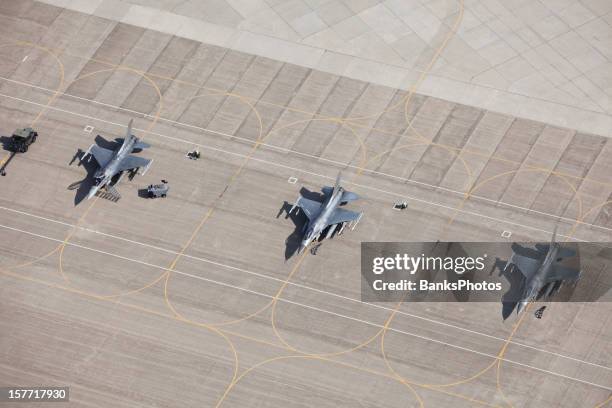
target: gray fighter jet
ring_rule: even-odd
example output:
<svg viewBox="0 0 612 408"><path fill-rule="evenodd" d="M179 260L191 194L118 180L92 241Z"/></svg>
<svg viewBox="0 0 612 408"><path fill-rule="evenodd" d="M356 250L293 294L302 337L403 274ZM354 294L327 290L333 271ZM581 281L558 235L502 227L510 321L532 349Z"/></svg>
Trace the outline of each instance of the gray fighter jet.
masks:
<svg viewBox="0 0 612 408"><path fill-rule="evenodd" d="M151 146L141 141L132 134L132 126L133 120L129 121L126 135L119 147L113 151L101 147L94 143L88 149L81 159L82 162L88 155L90 161L92 155L100 166L94 176L94 184L91 188L86 199L93 197L103 186L112 195L119 199L119 194L110 183L116 175L120 176L113 184L118 183L124 172L130 170L132 177L139 169L144 168L143 175L147 171L152 162L152 160L135 156L131 154L136 150L140 150Z"/></svg>
<svg viewBox="0 0 612 408"><path fill-rule="evenodd" d="M550 244L536 244L535 249L521 246L515 243L511 244L513 253L506 265L504 269L505 271L514 265L521 272L524 277L524 281L522 293L517 305L517 315L531 302L538 299L542 296L549 297L552 293L560 288L564 281L577 281L582 273L578 270L558 264L565 258L575 257L577 252L572 249L563 247L555 241L556 229Z"/></svg>
<svg viewBox="0 0 612 408"><path fill-rule="evenodd" d="M361 198L356 194L345 190L340 185L340 175L339 173L334 187L323 187L322 191L324 195L324 199L322 203L317 201L310 200L302 196L300 196L290 210L289 214L297 207L302 209L308 220L304 227L305 232L298 252L307 247L312 241L320 238L322 233L327 229L327 232L324 238L332 237L336 229L341 235L348 222L353 229L361 218L363 214L339 208L338 207Z"/></svg>

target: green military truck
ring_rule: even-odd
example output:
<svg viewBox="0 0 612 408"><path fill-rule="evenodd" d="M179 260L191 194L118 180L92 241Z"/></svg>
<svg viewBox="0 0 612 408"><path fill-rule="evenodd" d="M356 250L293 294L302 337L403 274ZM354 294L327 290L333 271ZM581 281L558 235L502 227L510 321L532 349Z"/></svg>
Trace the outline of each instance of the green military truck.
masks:
<svg viewBox="0 0 612 408"><path fill-rule="evenodd" d="M16 153L22 153L26 152L31 144L35 142L38 135L32 128L25 128L21 129L17 129L13 134L8 149Z"/></svg>

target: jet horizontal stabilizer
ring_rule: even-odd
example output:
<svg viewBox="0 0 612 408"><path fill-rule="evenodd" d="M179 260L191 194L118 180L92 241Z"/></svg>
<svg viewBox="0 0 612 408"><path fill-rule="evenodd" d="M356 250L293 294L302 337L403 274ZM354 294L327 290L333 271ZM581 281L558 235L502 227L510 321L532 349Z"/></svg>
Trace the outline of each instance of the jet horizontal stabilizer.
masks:
<svg viewBox="0 0 612 408"><path fill-rule="evenodd" d="M136 150L140 150L144 149L149 148L152 146L142 141L137 141L133 146L133 151Z"/></svg>
<svg viewBox="0 0 612 408"><path fill-rule="evenodd" d="M296 207L301 208L309 220L316 218L319 214L321 209L321 203L311 200L305 198L300 196L292 208L292 211Z"/></svg>
<svg viewBox="0 0 612 408"><path fill-rule="evenodd" d="M542 260L524 256L517 253L514 253L508 263L514 264L525 277L525 278L530 279L540 267L542 263Z"/></svg>
<svg viewBox="0 0 612 408"><path fill-rule="evenodd" d="M352 192L346 191L345 190L342 194L341 200L340 200L342 203L346 203L357 200L360 198L357 194Z"/></svg>
<svg viewBox="0 0 612 408"><path fill-rule="evenodd" d="M105 167L111 160L113 155L113 151L103 148L95 144L92 144L87 151L86 154L91 154L95 159L98 163L100 167ZM85 156L82 157L85 158Z"/></svg>
<svg viewBox="0 0 612 408"><path fill-rule="evenodd" d="M576 269L563 266L558 264L552 265L553 271L547 278L547 281L550 282L567 280L570 281L575 281L579 279L581 275L581 271Z"/></svg>

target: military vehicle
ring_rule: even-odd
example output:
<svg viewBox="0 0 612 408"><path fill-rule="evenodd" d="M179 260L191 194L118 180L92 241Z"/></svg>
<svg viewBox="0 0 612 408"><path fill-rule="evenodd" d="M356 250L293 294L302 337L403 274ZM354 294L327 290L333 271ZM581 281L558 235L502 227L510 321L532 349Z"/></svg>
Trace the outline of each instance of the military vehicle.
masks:
<svg viewBox="0 0 612 408"><path fill-rule="evenodd" d="M156 198L160 197L165 198L169 189L169 188L168 184L166 180L161 180L161 184L152 185L154 184L149 185L147 189L147 196L150 198Z"/></svg>
<svg viewBox="0 0 612 408"><path fill-rule="evenodd" d="M21 129L17 129L13 134L9 146L9 150L18 153L22 153L27 152L29 146L35 142L38 135L32 128L25 128Z"/></svg>

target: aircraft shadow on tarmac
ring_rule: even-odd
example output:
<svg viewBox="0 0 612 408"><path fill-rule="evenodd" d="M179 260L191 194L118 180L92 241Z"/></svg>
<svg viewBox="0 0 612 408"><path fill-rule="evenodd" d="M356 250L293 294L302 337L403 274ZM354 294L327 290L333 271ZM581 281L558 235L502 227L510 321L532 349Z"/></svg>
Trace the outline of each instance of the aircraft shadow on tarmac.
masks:
<svg viewBox="0 0 612 408"><path fill-rule="evenodd" d="M512 266L506 269L507 261L497 257L490 272L491 276L497 268L499 272L499 277L503 276L508 282L510 286L506 292L502 295L502 316L505 321L511 315L518 305L518 300L522 298L525 283L525 279L521 272L516 267ZM545 301L552 298L556 301L568 301L573 298L576 286L575 284L557 282L555 291L550 298L545 297L544 288L536 299ZM529 247L522 246L517 244L515 248L518 254L527 253L534 250ZM579 253L578 255L569 259L579 270L581 258Z"/></svg>
<svg viewBox="0 0 612 408"><path fill-rule="evenodd" d="M292 256L296 254L299 248L302 237L304 233L304 228L308 219L303 213L303 211L294 211L290 215L289 212L293 204L285 201L277 214L276 218L278 218L285 212L285 219L291 219L294 225L294 231L285 239L285 260L289 260ZM300 194L304 197L311 200L317 201L322 203L325 197L322 193L309 191L307 188L301 187Z"/></svg>
<svg viewBox="0 0 612 408"><path fill-rule="evenodd" d="M502 317L505 321L515 309L522 294L524 283L524 279L521 273L511 268L505 269L507 261L500 258L496 257L489 271L490 277L497 270L500 277L504 277L510 285L507 291L503 294L501 299L502 307ZM470 256L470 252L475 252L470 248L470 244L439 243L442 247L435 248L443 252L443 256L462 257L466 257ZM459 276L463 279L467 279L471 281L477 281L474 271L466 271L463 275L458 275L454 272L449 270L446 277L448 281L455 281ZM466 290L452 292L456 301L465 302L470 300L470 291Z"/></svg>
<svg viewBox="0 0 612 408"><path fill-rule="evenodd" d="M505 269L507 261L497 257L490 272L491 276L497 268L499 275L497 276L503 276L509 282L510 286L508 290L503 294L501 302L502 304L502 316L505 321L512 313L518 304L518 300L521 296L524 284L524 279L520 272L511 268L507 270Z"/></svg>
<svg viewBox="0 0 612 408"><path fill-rule="evenodd" d="M86 197L91 188L94 184L94 175L99 166L93 157L86 159L82 162L82 159L85 154L85 152L79 148L69 163L70 166L76 162L77 166L81 166L85 168L86 174L84 178L71 184L66 188L69 190L76 190L74 202L75 206L79 205ZM115 150L123 140L119 138L113 141L109 141L98 135L95 137L95 143L100 147L110 150Z"/></svg>

